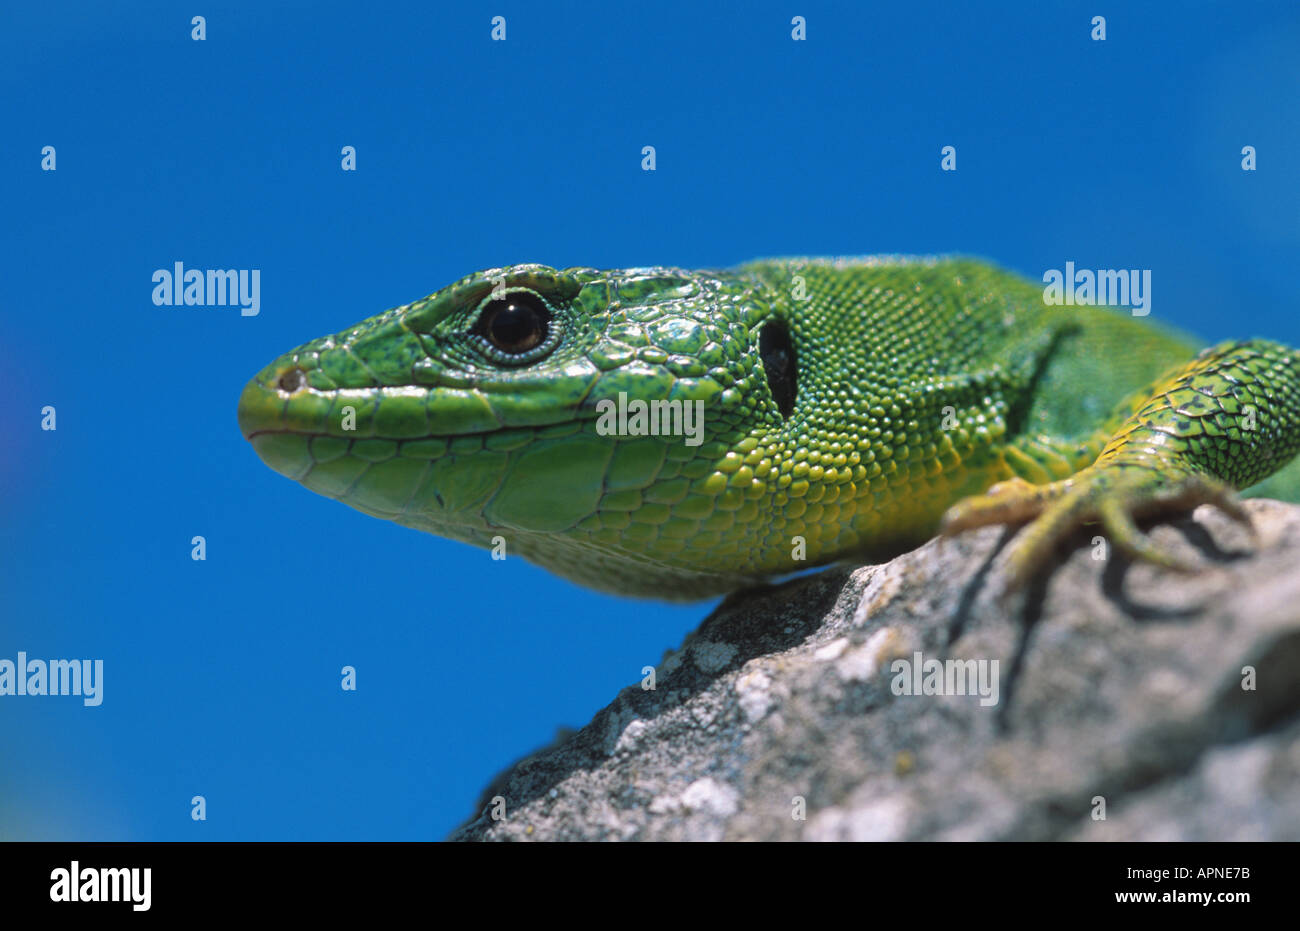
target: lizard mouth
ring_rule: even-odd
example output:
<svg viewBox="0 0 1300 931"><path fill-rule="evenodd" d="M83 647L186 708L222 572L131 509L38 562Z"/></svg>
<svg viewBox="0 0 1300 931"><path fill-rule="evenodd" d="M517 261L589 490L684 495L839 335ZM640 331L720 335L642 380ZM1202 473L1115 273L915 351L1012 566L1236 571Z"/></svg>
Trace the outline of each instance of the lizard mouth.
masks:
<svg viewBox="0 0 1300 931"><path fill-rule="evenodd" d="M309 489L374 516L484 545L490 531L527 526L518 519L497 519L523 513L525 519L558 521L545 506L549 469L578 470L589 489L599 488L612 453L612 442L582 433L582 419L569 416L560 423L512 425L496 417L478 417L478 407L456 407L464 391L406 387L316 390L300 383L283 384L280 371L273 366L244 386L238 406L239 428L265 465ZM420 416L408 416L410 408L386 415L384 402L418 395ZM447 424L439 423L439 409L424 414L425 405L436 409L443 390L449 401ZM565 528L578 518L561 514ZM355 429L347 422L355 405ZM486 401L479 404L491 414Z"/></svg>
<svg viewBox="0 0 1300 931"><path fill-rule="evenodd" d="M289 404L292 391L298 390L301 385L292 381L290 373L286 372L275 387L267 385L264 379L265 373L260 374L246 384L239 398L237 414L240 430L244 437L251 441L259 435L304 432L295 429L289 415ZM298 372L300 377L301 370L293 369L289 372Z"/></svg>
<svg viewBox="0 0 1300 931"><path fill-rule="evenodd" d="M263 436L288 436L389 439L394 441L470 437L532 429L556 428L598 416L589 396L597 380L585 373L556 399L536 385L521 388L517 383L457 379L455 383L365 385L354 387L312 387L307 374L290 356L271 364L246 384L238 401L238 422L242 434L249 442Z"/></svg>
<svg viewBox="0 0 1300 931"><path fill-rule="evenodd" d="M308 387L300 369L291 368L279 371L273 367L253 378L244 388L239 398L237 415L240 431L262 461L272 469L299 482L319 463L326 449L330 455L352 454L358 443L399 445L404 441L428 440L436 442L436 434L426 423L421 426L403 425L402 429L381 429L389 425L376 422L376 411L387 397L418 394L423 398L426 389L377 388L319 391ZM344 408L353 407L351 426L344 421Z"/></svg>
<svg viewBox="0 0 1300 931"><path fill-rule="evenodd" d="M273 391L266 389L255 380L246 385L240 396L237 413L240 430L245 439L250 440L259 435L270 433L288 432L283 419L284 411L283 404L274 404Z"/></svg>
<svg viewBox="0 0 1300 931"><path fill-rule="evenodd" d="M266 466L299 482L326 458L357 455L375 464L392 454L421 459L437 458L448 452L464 456L481 449L512 450L526 445L541 432L571 424L575 433L582 421L594 415L587 411L533 411L523 422L515 423L502 416L481 393L472 398L463 389L411 386L317 389L309 387L299 368L274 364L248 382L240 396L237 413L240 431ZM431 393L438 403L429 404Z"/></svg>
<svg viewBox="0 0 1300 931"><path fill-rule="evenodd" d="M440 389L418 386L396 386L326 389L309 388L303 380L294 381L291 375L282 376L269 384L260 374L246 385L239 399L237 416L241 432L248 441L266 435L334 436L346 439L365 438L401 440L490 433L504 427L485 402L464 425L445 424L442 428L426 410L427 397ZM403 400L416 403L406 407L405 416L393 416L394 409ZM411 416L412 409L418 411L418 416ZM350 424L344 422L345 415L350 417Z"/></svg>
<svg viewBox="0 0 1300 931"><path fill-rule="evenodd" d="M299 370L291 369L269 385L261 374L246 385L239 398L237 416L241 433L250 441L261 435L345 436L354 429L354 436L379 437L386 434L374 421L377 408L386 400L403 397L426 398L429 388L397 387L320 390L307 387ZM436 435L432 430L413 431L409 423L390 438L397 439ZM341 427L341 408L350 404L353 408L354 427Z"/></svg>

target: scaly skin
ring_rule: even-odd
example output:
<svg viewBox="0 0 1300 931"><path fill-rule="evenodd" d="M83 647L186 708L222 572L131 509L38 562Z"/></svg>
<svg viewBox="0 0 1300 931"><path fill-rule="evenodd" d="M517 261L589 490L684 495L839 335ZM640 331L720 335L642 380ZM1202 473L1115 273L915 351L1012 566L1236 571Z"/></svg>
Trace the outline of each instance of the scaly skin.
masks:
<svg viewBox="0 0 1300 931"><path fill-rule="evenodd" d="M239 401L240 427L268 466L368 514L483 547L502 537L508 550L593 589L678 600L707 597L842 557L877 558L922 542L939 531L1034 519L1009 554L1008 585L1021 584L1082 521L1101 520L1117 546L1137 556L1176 566L1135 530L1131 517L1210 501L1239 514L1233 494L1281 468L1300 448L1300 386L1291 349L1264 341L1226 344L1196 355L1190 340L1110 308L1045 306L1041 287L977 261L880 259L772 260L723 271L553 269L529 264L485 271L280 357L250 382ZM611 434L597 404L627 399L702 401L703 439Z"/></svg>

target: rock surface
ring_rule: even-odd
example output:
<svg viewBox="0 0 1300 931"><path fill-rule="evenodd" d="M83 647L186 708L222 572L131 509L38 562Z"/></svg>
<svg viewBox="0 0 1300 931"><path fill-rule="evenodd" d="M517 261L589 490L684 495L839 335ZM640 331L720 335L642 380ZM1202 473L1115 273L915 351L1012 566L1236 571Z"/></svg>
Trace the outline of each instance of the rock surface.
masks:
<svg viewBox="0 0 1300 931"><path fill-rule="evenodd" d="M884 565L834 569L730 597L657 668L654 690L630 685L588 725L514 765L486 790L479 811L451 839L642 840L1298 840L1300 832L1300 506L1252 499L1256 539L1207 506L1188 518L1149 528L1155 541L1206 567L1190 576L1130 563L1085 532L1049 579L1001 606L996 597L1004 532L993 528L927 544ZM981 662L985 678L944 682L945 694L896 694L918 680L895 661L914 661ZM505 819L492 819L492 798L504 799Z"/></svg>

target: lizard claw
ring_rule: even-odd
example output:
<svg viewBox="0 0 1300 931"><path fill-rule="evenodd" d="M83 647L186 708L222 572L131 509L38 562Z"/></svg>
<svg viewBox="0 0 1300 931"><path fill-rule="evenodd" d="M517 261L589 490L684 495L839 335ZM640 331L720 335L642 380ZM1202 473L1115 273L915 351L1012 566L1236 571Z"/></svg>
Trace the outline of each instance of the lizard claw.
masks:
<svg viewBox="0 0 1300 931"><path fill-rule="evenodd" d="M1170 476L1146 467L1114 463L1104 466L1091 466L1071 478L1038 487L1018 478L991 487L987 493L968 498L951 507L941 522L941 533L946 536L979 526L1030 521L1029 526L1014 540L1004 562L1002 600L1021 589L1044 567L1059 545L1084 524L1100 521L1111 544L1131 558L1184 574L1199 568L1152 542L1136 525L1135 517L1188 511L1200 504L1210 503L1254 533L1253 522L1235 492L1227 484L1199 473L1186 473Z"/></svg>
<svg viewBox="0 0 1300 931"><path fill-rule="evenodd" d="M950 537L966 530L992 525L1005 525L1022 523L1039 515L1048 501L1065 492L1055 486L1035 486L1020 478L1016 477L991 486L985 493L966 498L949 508L941 519L939 532L942 537Z"/></svg>

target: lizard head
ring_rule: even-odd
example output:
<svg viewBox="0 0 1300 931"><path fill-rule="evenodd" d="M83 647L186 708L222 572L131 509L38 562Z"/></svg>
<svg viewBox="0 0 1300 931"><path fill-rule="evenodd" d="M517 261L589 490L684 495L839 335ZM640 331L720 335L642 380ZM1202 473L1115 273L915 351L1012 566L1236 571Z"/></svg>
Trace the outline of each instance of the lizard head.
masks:
<svg viewBox="0 0 1300 931"><path fill-rule="evenodd" d="M337 334L313 340L275 360L247 384L239 401L239 425L264 463L309 488L376 517L531 560L591 588L664 598L698 598L728 590L766 574L762 566L738 576L733 568L757 541L729 530L754 514L773 493L779 470L772 451L794 400L793 347L757 283L735 273L651 268L610 271L518 265L475 273L414 303L386 311Z"/></svg>

